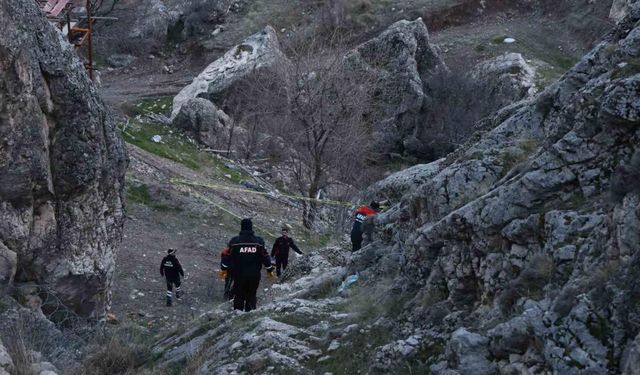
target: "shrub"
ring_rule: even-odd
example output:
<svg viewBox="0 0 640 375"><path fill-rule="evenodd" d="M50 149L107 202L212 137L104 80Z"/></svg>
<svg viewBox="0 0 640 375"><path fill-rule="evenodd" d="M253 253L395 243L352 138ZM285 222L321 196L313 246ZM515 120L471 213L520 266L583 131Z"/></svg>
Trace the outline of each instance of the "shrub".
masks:
<svg viewBox="0 0 640 375"><path fill-rule="evenodd" d="M150 348L152 336L144 329L140 327L131 325L126 325L106 333L102 336L97 338L96 342L86 350L90 353L84 362L83 367L80 373L88 374L103 375L122 374L133 373L136 368L148 362L152 357L152 353Z"/></svg>
<svg viewBox="0 0 640 375"><path fill-rule="evenodd" d="M501 293L497 296L496 301L497 305L503 314L508 315L513 312L513 307L521 297L528 297L534 299L539 299L543 297L543 288L550 282L555 270L555 265L552 258L548 254L538 253L531 257L518 277L510 282Z"/></svg>
<svg viewBox="0 0 640 375"><path fill-rule="evenodd" d="M480 120L511 102L505 93L495 92L489 82L480 81L461 71L450 71L441 69L425 80L424 90L427 97L415 124L417 142L413 142L405 152L410 155L429 160L435 160L450 152L467 140L474 130L474 125Z"/></svg>
<svg viewBox="0 0 640 375"><path fill-rule="evenodd" d="M621 202L624 197L629 193L634 192L640 192L640 151L636 151L628 162L619 165L615 170L611 177L610 190L612 199L616 202Z"/></svg>
<svg viewBox="0 0 640 375"><path fill-rule="evenodd" d="M541 293L543 288L550 280L553 274L555 267L553 260L548 254L534 254L531 258L519 276L516 280L516 286L522 295L534 298L541 297Z"/></svg>

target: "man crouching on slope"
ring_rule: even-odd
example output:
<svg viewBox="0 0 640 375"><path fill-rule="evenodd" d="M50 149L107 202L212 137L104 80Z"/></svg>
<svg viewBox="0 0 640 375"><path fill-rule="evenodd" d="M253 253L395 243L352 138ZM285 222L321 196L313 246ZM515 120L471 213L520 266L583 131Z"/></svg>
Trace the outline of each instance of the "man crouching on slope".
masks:
<svg viewBox="0 0 640 375"><path fill-rule="evenodd" d="M261 237L255 236L251 219L243 219L241 222L241 230L238 236L232 238L228 245L230 252L230 261L233 272L234 284L234 309L239 310L250 311L256 308L257 302L256 294L259 286L260 278L260 272L264 264L269 277L273 277L274 266L272 265L270 257L266 250L264 241Z"/></svg>

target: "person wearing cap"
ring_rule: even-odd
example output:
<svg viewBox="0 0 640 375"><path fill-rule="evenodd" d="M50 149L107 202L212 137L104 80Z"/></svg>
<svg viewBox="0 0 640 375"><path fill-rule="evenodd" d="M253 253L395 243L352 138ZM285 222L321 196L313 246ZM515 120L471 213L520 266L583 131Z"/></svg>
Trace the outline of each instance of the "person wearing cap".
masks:
<svg viewBox="0 0 640 375"><path fill-rule="evenodd" d="M271 255L273 257L275 257L276 269L276 273L279 278L282 272L288 267L289 250L292 249L298 254L303 255L303 254L297 246L292 238L288 236L288 228L284 227L281 229L282 236L276 239L272 248Z"/></svg>
<svg viewBox="0 0 640 375"><path fill-rule="evenodd" d="M352 252L358 251L362 247L363 235L363 224L365 220L368 216L372 216L376 214L380 207L380 203L373 201L369 206L363 205L357 209L355 215L351 235L352 248Z"/></svg>
<svg viewBox="0 0 640 375"><path fill-rule="evenodd" d="M175 286L176 299L181 300L181 283L180 276L184 277L184 272L182 267L175 254L177 250L173 248L168 249L168 255L161 260L160 271L161 276L165 277L167 285L166 304L168 306L172 306L172 296L173 286Z"/></svg>
<svg viewBox="0 0 640 375"><path fill-rule="evenodd" d="M230 250L230 267L233 273L234 293L234 301L233 305L234 309L248 312L256 308L257 304L257 292L260 280L260 273L263 266L265 267L269 277L273 277L273 273L274 267L271 262L271 258L265 248L264 240L260 237L255 235L251 219L243 219L241 222L241 230L238 236L234 237L229 241L228 246Z"/></svg>

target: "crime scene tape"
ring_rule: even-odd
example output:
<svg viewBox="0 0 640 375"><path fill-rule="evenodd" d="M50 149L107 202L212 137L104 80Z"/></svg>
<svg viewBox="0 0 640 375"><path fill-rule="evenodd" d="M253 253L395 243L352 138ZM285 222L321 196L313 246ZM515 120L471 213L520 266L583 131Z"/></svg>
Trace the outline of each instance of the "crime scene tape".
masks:
<svg viewBox="0 0 640 375"><path fill-rule="evenodd" d="M185 189L181 189L178 186L178 189L188 193L210 205L215 207L220 210L242 221L243 217L235 213L223 206L217 203L205 196L187 187L186 184L182 184L185 185ZM273 238L277 238L278 236L272 233L265 228L258 225L254 223L254 226L262 232Z"/></svg>
<svg viewBox="0 0 640 375"><path fill-rule="evenodd" d="M247 193L252 194L268 196L275 198L282 197L298 200L317 202L321 204L346 207L352 208L357 206L351 202L345 202L333 200L318 199L289 194L266 192L259 191L248 189L202 182L191 181L182 179L173 178L169 180L172 184L176 184L194 187L202 187L217 190L223 190Z"/></svg>

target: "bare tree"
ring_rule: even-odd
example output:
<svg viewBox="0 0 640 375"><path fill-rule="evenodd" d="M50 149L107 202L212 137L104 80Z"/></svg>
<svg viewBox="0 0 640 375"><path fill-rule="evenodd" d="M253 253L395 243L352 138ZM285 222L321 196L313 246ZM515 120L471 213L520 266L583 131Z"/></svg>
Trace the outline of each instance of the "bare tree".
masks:
<svg viewBox="0 0 640 375"><path fill-rule="evenodd" d="M365 72L356 71L344 63L345 52L340 48L324 45L318 45L316 40L291 51L290 62L281 64L274 70L255 75L251 80L244 82L243 92L246 97L246 106L241 106L242 112L253 111L251 124L261 131L281 138L285 153L286 163L292 173L298 192L310 200L303 200L303 224L308 228L312 227L316 219L318 209L317 198L321 192L340 182L357 182L358 171L364 170L371 143L369 139L371 126L366 116L372 104L375 80Z"/></svg>

